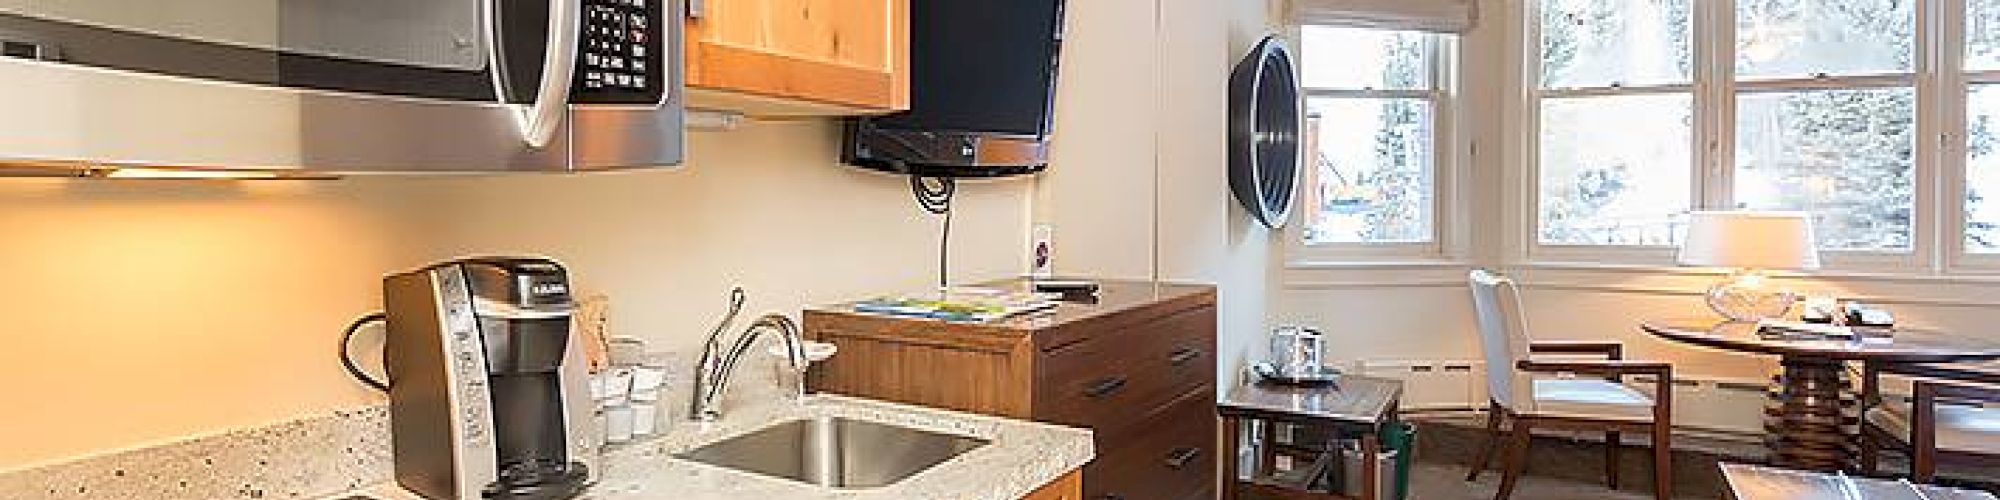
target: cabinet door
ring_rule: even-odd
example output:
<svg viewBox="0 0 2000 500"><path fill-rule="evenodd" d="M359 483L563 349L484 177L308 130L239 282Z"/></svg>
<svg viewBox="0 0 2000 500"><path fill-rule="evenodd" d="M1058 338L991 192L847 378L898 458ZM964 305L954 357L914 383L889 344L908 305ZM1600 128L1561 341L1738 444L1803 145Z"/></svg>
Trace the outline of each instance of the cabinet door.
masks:
<svg viewBox="0 0 2000 500"><path fill-rule="evenodd" d="M1071 472L1024 496L1019 500L1082 500L1080 472Z"/></svg>
<svg viewBox="0 0 2000 500"><path fill-rule="evenodd" d="M908 64L909 0L698 0L697 12L687 20L686 78L691 105L742 111L755 115L835 115L882 113L907 109L909 100Z"/></svg>

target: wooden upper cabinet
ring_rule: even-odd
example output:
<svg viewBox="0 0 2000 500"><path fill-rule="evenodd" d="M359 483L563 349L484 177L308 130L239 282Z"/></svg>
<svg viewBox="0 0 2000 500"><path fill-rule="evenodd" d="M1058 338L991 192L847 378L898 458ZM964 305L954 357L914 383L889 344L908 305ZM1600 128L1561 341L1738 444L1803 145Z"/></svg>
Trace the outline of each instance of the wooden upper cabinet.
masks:
<svg viewBox="0 0 2000 500"><path fill-rule="evenodd" d="M688 18L685 61L687 89L690 107L739 111L758 116L819 116L876 114L905 110L909 108L909 0L699 0L695 13Z"/></svg>

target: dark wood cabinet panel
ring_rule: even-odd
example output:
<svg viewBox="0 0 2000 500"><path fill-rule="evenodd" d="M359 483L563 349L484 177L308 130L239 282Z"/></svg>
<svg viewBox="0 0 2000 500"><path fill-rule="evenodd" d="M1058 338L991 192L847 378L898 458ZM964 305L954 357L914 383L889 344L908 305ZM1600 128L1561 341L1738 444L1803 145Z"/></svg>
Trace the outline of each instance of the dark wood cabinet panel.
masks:
<svg viewBox="0 0 2000 500"><path fill-rule="evenodd" d="M1128 500L1189 498L1197 495L1212 499L1216 455L1214 406L1211 385L1192 392L1148 416L1148 425L1141 431L1120 437L1099 455L1100 459L1085 467L1085 499L1123 498Z"/></svg>
<svg viewBox="0 0 2000 500"><path fill-rule="evenodd" d="M1216 372L1216 294L1212 286L1104 280L1096 303L1065 303L1050 312L975 325L859 314L845 304L807 310L804 323L809 338L839 344L839 354L815 366L808 379L814 390L1086 427L1096 431L1096 460L1083 471L1084 498L1182 498L1212 490L1214 464L1214 384ZM1025 287L1026 282L1004 282L988 286Z"/></svg>

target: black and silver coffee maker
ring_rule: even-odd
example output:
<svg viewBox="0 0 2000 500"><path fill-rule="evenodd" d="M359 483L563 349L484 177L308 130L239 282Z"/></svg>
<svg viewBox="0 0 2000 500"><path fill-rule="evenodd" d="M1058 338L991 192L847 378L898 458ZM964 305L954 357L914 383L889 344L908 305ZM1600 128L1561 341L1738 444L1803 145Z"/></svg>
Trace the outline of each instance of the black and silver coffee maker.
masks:
<svg viewBox="0 0 2000 500"><path fill-rule="evenodd" d="M565 499L577 495L590 479L594 443L587 430L592 412L584 357L571 329L572 301L564 267L554 261L537 258L475 258L448 262L385 278L384 293L388 329L385 351L391 403L395 477L402 487L432 500L524 500Z"/></svg>

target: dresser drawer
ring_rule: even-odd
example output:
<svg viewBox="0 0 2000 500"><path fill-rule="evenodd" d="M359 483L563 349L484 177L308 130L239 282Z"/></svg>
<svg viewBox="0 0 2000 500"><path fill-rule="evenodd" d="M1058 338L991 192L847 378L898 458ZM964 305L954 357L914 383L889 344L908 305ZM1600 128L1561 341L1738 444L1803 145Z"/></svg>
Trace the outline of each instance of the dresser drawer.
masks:
<svg viewBox="0 0 2000 500"><path fill-rule="evenodd" d="M1035 418L1070 425L1091 427L1104 437L1122 434L1128 427L1192 389L1213 386L1215 370L1213 308L1199 308L1133 327L1130 331L1108 332L1044 354L1038 363L1041 383L1036 386Z"/></svg>
<svg viewBox="0 0 2000 500"><path fill-rule="evenodd" d="M1106 445L1098 458L1084 469L1085 498L1091 500L1143 500L1152 499L1211 498L1216 460L1214 402L1212 390L1188 392L1164 408L1146 415L1143 426L1148 432L1135 434L1127 441Z"/></svg>

